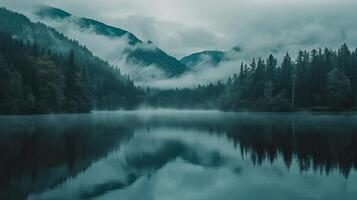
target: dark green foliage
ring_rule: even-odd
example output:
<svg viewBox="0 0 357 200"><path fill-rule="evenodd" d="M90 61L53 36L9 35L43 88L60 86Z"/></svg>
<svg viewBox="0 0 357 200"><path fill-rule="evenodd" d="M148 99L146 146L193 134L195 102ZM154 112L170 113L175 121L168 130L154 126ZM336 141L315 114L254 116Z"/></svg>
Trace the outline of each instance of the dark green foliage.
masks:
<svg viewBox="0 0 357 200"><path fill-rule="evenodd" d="M89 112L92 108L92 95L90 91L89 90L88 82L83 79L79 73L78 73L76 68L74 52L70 50L70 52L67 59L67 63L66 78L65 83L64 92L67 98L65 103L67 108L72 108L67 111L69 112Z"/></svg>
<svg viewBox="0 0 357 200"><path fill-rule="evenodd" d="M173 90L157 92L151 95L149 103L153 104L153 99L161 103L156 103L153 105L163 105L166 107L182 107L182 102L184 102L185 108L194 108L198 105L210 105L209 108L219 108L223 110L244 111L267 111L280 112L300 110L349 110L356 106L356 83L353 82L356 76L357 62L357 51L351 52L345 43L337 53L326 48L323 50L313 50L309 53L305 51L299 51L295 62L291 60L289 54L285 55L280 66L277 65L277 59L271 54L267 59L265 63L260 57L257 62L254 58L250 65L242 63L238 69L239 75L234 74L225 84L221 84L216 88L215 92L202 93L202 88L209 88L209 86L203 86L193 89Z"/></svg>
<svg viewBox="0 0 357 200"><path fill-rule="evenodd" d="M65 110L65 102L66 98L64 92L64 77L61 68L57 67L55 63L47 56L42 56L32 61L33 65L27 66L33 68L33 86L28 86L30 93L26 94L28 102L29 103L32 101L30 96L33 96L36 103L35 106L35 112L43 113L52 112L60 112ZM31 111L24 110L24 112L28 113Z"/></svg>
<svg viewBox="0 0 357 200"><path fill-rule="evenodd" d="M289 55L290 54L286 54L282 62L281 67L282 68L279 68L280 73L278 75L279 79L277 83L277 90L280 91L284 92L285 96L287 99L291 99L291 97L293 85L292 86L293 80L293 68L291 59Z"/></svg>
<svg viewBox="0 0 357 200"><path fill-rule="evenodd" d="M200 109L212 109L216 108L219 103L219 97L223 94L225 85L220 82L216 84L209 84L205 86L200 85L196 88L192 89L188 88L182 89L156 90L148 88L146 92L147 92L146 104L151 107L170 108L191 109L189 108Z"/></svg>
<svg viewBox="0 0 357 200"><path fill-rule="evenodd" d="M66 105L66 101L70 100L70 96L65 94L66 79L69 75L63 73L63 69L67 69L68 66L61 66L56 56L47 54L36 44L24 44L20 41L12 39L10 34L0 33L0 46L1 44L0 55L4 61L2 62L0 74L1 78L1 102L0 113L5 114L34 113L53 113L74 111L75 112L88 112L93 107L89 106L84 110L80 110L78 105ZM77 88L76 93L81 93L83 88Z"/></svg>
<svg viewBox="0 0 357 200"><path fill-rule="evenodd" d="M154 65L163 70L168 76L172 77L183 74L184 72L188 70L186 66L180 62L175 58L166 54L164 51L153 46L152 47L148 47L136 48L128 54L127 61L127 62L132 63L143 66L147 66ZM143 45L142 43L139 47ZM153 49L148 49L148 48L152 48Z"/></svg>
<svg viewBox="0 0 357 200"><path fill-rule="evenodd" d="M98 21L92 19L84 18L79 18L77 23L80 28L85 29L91 29L100 35L104 35L114 37L121 37L127 35L129 40L130 44L136 44L142 42L132 34L122 29L110 26ZM45 5L43 5L34 13L38 16L42 18L50 18L59 20L67 18L72 16L71 14L61 9Z"/></svg>
<svg viewBox="0 0 357 200"><path fill-rule="evenodd" d="M140 40L133 34L125 30L105 24L101 22L92 19L84 18L77 18L79 19L75 22L81 29L86 30L94 31L96 34L105 36L106 37L111 37L117 38L126 37L131 47L126 49L127 57L127 62L137 64L143 67L154 65L161 69L169 76L176 76L181 74L188 70L186 66L180 62L175 58L166 54L165 52L151 44L149 40L149 46ZM43 6L36 14L40 17L50 18L54 18L60 20L71 16L71 14L67 12L60 9L47 6Z"/></svg>
<svg viewBox="0 0 357 200"><path fill-rule="evenodd" d="M225 110L240 110L263 111L288 111L304 109L345 110L350 109L356 105L356 92L354 89L357 85L351 81L355 79L357 66L356 60L356 52L351 52L345 43L337 52L327 49L312 50L310 54L305 51L299 51L298 55L294 63L288 53L284 57L280 67L276 67L276 59L271 55L267 58L265 69L261 58L256 65L254 59L249 70L244 70L241 66L240 74L238 79L233 78L233 84L227 88L222 100L221 108Z"/></svg>
<svg viewBox="0 0 357 200"><path fill-rule="evenodd" d="M295 96L296 96L295 101L298 104L304 107L309 105L309 101L310 103L312 99L312 90L310 86L309 67L309 53L300 50L297 57L296 62L296 72L295 70L296 75L296 79Z"/></svg>
<svg viewBox="0 0 357 200"><path fill-rule="evenodd" d="M109 68L104 71L95 65L85 66L79 65L76 61L76 55L74 51L70 51L68 55L64 57L59 54L55 54L45 50L35 43L31 43L25 44L21 41L13 39L10 34L0 32L0 114L41 113L84 112L88 112L98 107L105 109L132 108L140 102L142 92L133 85L132 81L126 77L121 76L119 71Z"/></svg>
<svg viewBox="0 0 357 200"><path fill-rule="evenodd" d="M63 10L48 6L41 6L41 10L40 8L35 14L39 16L40 17L48 17L56 19L61 19L66 18L71 16L71 14Z"/></svg>
<svg viewBox="0 0 357 200"><path fill-rule="evenodd" d="M350 79L346 76L345 76L343 72L336 68L335 69L331 71L328 75L327 94L327 99L328 105L331 109L336 110L344 110L350 108L353 104L354 103L350 101L351 93L351 86Z"/></svg>
<svg viewBox="0 0 357 200"><path fill-rule="evenodd" d="M191 55L183 57L180 61L181 62L187 66L187 67L192 68L196 65L202 62L202 58L205 57L209 58L210 59L209 61L212 66L216 66L221 62L224 60L224 52L218 51L203 51L201 52L195 53Z"/></svg>
<svg viewBox="0 0 357 200"><path fill-rule="evenodd" d="M22 83L21 76L16 70L9 67L3 62L0 59L0 111L3 113L8 114L15 113L19 112L21 104L22 98Z"/></svg>
<svg viewBox="0 0 357 200"><path fill-rule="evenodd" d="M143 93L139 88L135 87L132 80L121 74L118 68L111 66L106 62L94 56L86 47L82 46L77 42L69 39L55 30L40 23L32 23L29 19L22 15L8 10L4 8L0 8L0 55L1 71L0 75L5 82L12 85L5 88L16 87L13 85L23 85L15 88L18 90L2 89L2 94L6 94L6 98L15 98L14 95L7 94L9 90L12 93L20 94L21 104L16 100L11 101L15 106L4 106L7 108L0 109L0 113L36 113L79 112L87 112L94 109L108 109L133 108L139 104L143 98ZM9 103L10 102L3 97L1 101ZM5 80L11 78L12 82Z"/></svg>

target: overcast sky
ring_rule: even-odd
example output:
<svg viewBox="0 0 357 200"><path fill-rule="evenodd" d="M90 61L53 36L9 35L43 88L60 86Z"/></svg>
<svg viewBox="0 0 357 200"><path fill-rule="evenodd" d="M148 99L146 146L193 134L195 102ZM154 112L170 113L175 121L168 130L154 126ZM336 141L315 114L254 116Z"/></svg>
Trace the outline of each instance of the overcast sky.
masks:
<svg viewBox="0 0 357 200"><path fill-rule="evenodd" d="M24 8L28 6L23 2L38 2L61 8L79 16L89 17L126 29L145 41L150 40L169 53L179 58L197 51L214 49L227 50L237 45L254 51L258 49L263 52L285 51L295 48L316 47L329 45L334 48L344 42L348 42L352 47L357 45L357 0L351 0L220 0L96 0L63 0L59 1L43 0L36 0L32 1L26 0L2 0L2 2L15 8Z"/></svg>

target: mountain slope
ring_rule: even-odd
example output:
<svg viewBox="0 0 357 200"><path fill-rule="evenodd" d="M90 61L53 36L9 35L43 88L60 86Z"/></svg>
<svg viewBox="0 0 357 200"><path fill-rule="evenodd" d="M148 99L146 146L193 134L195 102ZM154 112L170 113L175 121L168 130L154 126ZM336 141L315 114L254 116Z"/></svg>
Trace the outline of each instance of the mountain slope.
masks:
<svg viewBox="0 0 357 200"><path fill-rule="evenodd" d="M106 36L115 37L122 37L126 35L128 35L129 41L130 39L130 44L136 44L141 42L136 36L130 33L129 32L116 27L110 26L98 21L92 19L86 18L77 18L79 19L75 21L79 27L83 29L90 29L94 30L97 34ZM35 15L39 16L41 18L48 18L60 20L64 20L73 16L73 15L63 10L56 8L48 6L40 6L36 12L35 10Z"/></svg>
<svg viewBox="0 0 357 200"><path fill-rule="evenodd" d="M143 68L150 66L154 66L164 72L169 77L177 76L180 75L189 69L175 58L167 54L162 50L152 44L151 42L145 43L140 40L133 34L125 30L105 24L101 22L92 19L76 17L69 13L60 9L47 6L42 6L34 13L46 24L46 20L54 20L60 24L69 23L77 27L81 32L95 32L95 34L106 37L110 39L114 38L115 39L124 38L128 40L123 51L124 52L112 52L117 54L117 58L124 57L126 65L137 65ZM104 58L108 60L116 60L118 59ZM125 53L125 56L121 55Z"/></svg>
<svg viewBox="0 0 357 200"><path fill-rule="evenodd" d="M8 68L13 75L14 80L18 80L15 88L23 88L24 96L28 96L32 93L35 99L31 98L29 99L41 102L44 98L40 95L35 95L43 92L37 88L42 88L60 94L64 93L67 99L60 104L53 104L47 108L30 111L35 113L60 112L77 112L82 104L93 101L93 104L89 106L87 111L94 109L107 109L130 108L136 105L140 102L141 92L127 76L123 76L118 69L92 54L89 50L82 46L77 42L68 38L54 29L47 26L41 23L33 23L25 16L15 12L10 11L5 8L0 8L0 32L7 32L14 41L5 38L3 44L4 48L17 48L22 51L10 51L5 49L0 57L4 57L4 64L0 64L1 67ZM35 86L32 80L25 81L30 77L37 81L41 79L26 73L33 70L37 73L43 74L45 81L39 81ZM48 77L49 71L57 79L59 84L55 84L54 79ZM82 92L88 93L85 98L77 96ZM17 99L22 99L20 94L16 95ZM8 113L19 113L16 108L14 111ZM65 81L66 87L60 87ZM49 96L47 104L52 101ZM48 96L53 93L44 92ZM63 95L59 95L58 99L62 99ZM17 75L21 71L25 72ZM21 107L21 105L16 105L16 107ZM64 75L64 79L60 78ZM24 61L19 63L19 60Z"/></svg>
<svg viewBox="0 0 357 200"><path fill-rule="evenodd" d="M203 51L192 54L188 56L186 56L180 59L180 63L181 62L191 69L194 69L200 67L216 67L220 64L224 62L229 61L236 60L238 55L239 58L239 53L241 52L241 48L238 46L235 47L227 51L218 51L214 50L210 51Z"/></svg>
<svg viewBox="0 0 357 200"><path fill-rule="evenodd" d="M203 62L204 63L209 62L210 65L217 66L224 58L224 52L218 51L203 51L201 52L195 53L188 56L182 58L180 61L181 62L190 68L192 68L198 64Z"/></svg>

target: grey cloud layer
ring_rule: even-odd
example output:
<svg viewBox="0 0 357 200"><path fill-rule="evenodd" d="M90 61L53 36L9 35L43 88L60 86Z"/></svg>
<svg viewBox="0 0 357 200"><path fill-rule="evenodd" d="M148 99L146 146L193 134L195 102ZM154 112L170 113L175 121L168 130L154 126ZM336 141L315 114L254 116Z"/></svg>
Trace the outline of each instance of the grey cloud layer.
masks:
<svg viewBox="0 0 357 200"><path fill-rule="evenodd" d="M316 0L312 2L305 0L291 0L287 1L279 0L198 0L194 1L186 0L138 0L134 1L122 0L94 0L89 3L83 0L69 1L34 0L37 2L42 2L68 10L79 16L91 17L129 30L145 40L152 40L160 47L177 57L181 57L203 49L215 49L224 50L238 44L246 48L256 49L258 48L267 51L280 50L285 51L291 49L288 47L335 46L343 42L347 42L353 45L357 43L357 29L355 25L357 21L357 12L355 12L357 1L349 0Z"/></svg>
<svg viewBox="0 0 357 200"><path fill-rule="evenodd" d="M125 41L111 41L89 33L84 34L74 29L67 29L70 36L86 44L96 54L119 66L126 72L140 80L137 84L163 88L178 87L189 87L214 81L224 80L231 74L236 72L241 61L249 62L253 57L266 57L270 52L281 58L288 50L294 57L298 49L305 49L309 50L313 48L324 47L336 48L346 41L351 47L357 47L357 41L357 1L351 0L316 0L312 2L305 0L252 0L248 1L238 0L197 0L193 1L187 0L138 0L134 1L124 0L94 0L89 3L83 0L71 1L67 0L61 1L37 0L33 1L5 0L4 3L14 8L25 10L29 7L28 2L44 3L68 10L78 16L90 17L127 30L135 34L144 41L151 40L158 46L169 53L179 58L197 51L214 49L225 50L237 45L242 48L242 52L234 59L228 62L221 63L219 67L207 69L200 67L195 71L174 79L166 79L154 65L140 72L136 66L126 66L117 56L120 52L119 45ZM142 75L152 74L148 77L140 76ZM98 41L103 41L100 46Z"/></svg>

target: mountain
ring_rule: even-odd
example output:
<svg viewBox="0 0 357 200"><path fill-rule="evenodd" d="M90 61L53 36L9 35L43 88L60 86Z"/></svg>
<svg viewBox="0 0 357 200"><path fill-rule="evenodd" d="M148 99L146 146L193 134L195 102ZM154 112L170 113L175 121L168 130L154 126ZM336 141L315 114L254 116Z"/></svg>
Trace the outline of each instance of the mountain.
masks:
<svg viewBox="0 0 357 200"><path fill-rule="evenodd" d="M195 53L188 56L183 57L180 61L181 62L190 68L194 68L197 65L201 63L202 64L208 64L212 66L217 66L224 58L224 52L220 51L203 51L201 52Z"/></svg>
<svg viewBox="0 0 357 200"><path fill-rule="evenodd" d="M108 109L131 108L140 103L142 92L139 88L135 87L133 81L126 76L122 75L119 70L103 60L95 56L86 48L75 41L68 38L54 29L47 26L39 22L35 23L23 15L9 10L5 8L0 8L0 111L5 114L38 113L81 112L87 112L94 109Z"/></svg>
<svg viewBox="0 0 357 200"><path fill-rule="evenodd" d="M236 59L238 54L241 52L241 47L237 46L227 51L219 51L215 50L207 51L203 51L191 54L191 55L181 58L180 61L181 62L191 69L193 69L201 66L204 67L216 67L221 63L227 61L231 61Z"/></svg>
<svg viewBox="0 0 357 200"><path fill-rule="evenodd" d="M48 6L41 6L33 13L38 17L40 21L45 23L49 20L55 20L57 24L62 24L69 23L79 28L77 29L83 32L95 32L95 34L111 39L127 38L124 50L121 52L117 52L117 58L121 57L125 57L125 63L129 65L134 65L141 66L144 71L144 67L154 66L164 72L168 77L172 77L180 75L189 69L175 58L169 55L159 48L154 45L150 41L144 43L133 34L125 30L105 24L101 22L92 19L77 17L63 10ZM103 58L110 61L112 58ZM79 37L74 39L80 39ZM125 53L125 56L121 55Z"/></svg>
<svg viewBox="0 0 357 200"><path fill-rule="evenodd" d="M131 44L134 45L141 42L136 36L129 32L116 27L110 26L98 21L92 19L86 18L77 18L76 22L78 26L82 29L89 29L94 30L97 34L106 36L115 37L122 37L127 35ZM71 14L63 10L56 8L48 6L43 5L39 7L38 7L34 14L38 16L43 19L48 18L59 20L64 20L71 17L76 17Z"/></svg>

